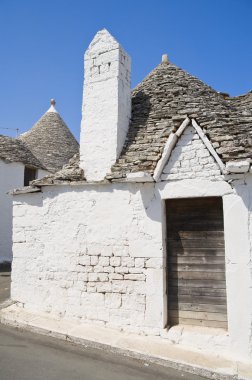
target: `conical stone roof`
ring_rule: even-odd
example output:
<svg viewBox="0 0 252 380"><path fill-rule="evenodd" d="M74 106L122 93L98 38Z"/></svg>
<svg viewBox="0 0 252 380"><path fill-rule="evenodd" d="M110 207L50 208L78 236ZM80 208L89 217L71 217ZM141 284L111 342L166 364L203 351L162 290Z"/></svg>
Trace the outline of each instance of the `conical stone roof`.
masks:
<svg viewBox="0 0 252 380"><path fill-rule="evenodd" d="M29 131L19 136L19 140L23 142L33 154L43 165L47 170L53 173L61 169L75 154L79 152L79 145L75 138L55 108L55 101L51 99L51 106L49 109Z"/></svg>
<svg viewBox="0 0 252 380"><path fill-rule="evenodd" d="M242 96L232 98L216 91L195 77L169 62L161 62L132 92L132 114L131 121L123 150L119 158L112 168L112 174L107 175L107 179L114 180L125 178L128 173L144 171L152 175L161 156L167 139L171 132L177 129L186 117L194 118L204 130L223 162L245 159L252 159L252 92Z"/></svg>
<svg viewBox="0 0 252 380"><path fill-rule="evenodd" d="M7 136L0 135L0 159L2 159L8 162L21 162L26 165L31 167L45 169L45 168L39 161L31 152L25 145L22 141L18 140L18 139Z"/></svg>
<svg viewBox="0 0 252 380"><path fill-rule="evenodd" d="M132 116L124 147L116 163L112 166L111 171L106 177L106 181L123 181L129 173L143 171L152 175L161 156L170 133L175 131L187 117L195 119L204 131L216 150L217 153L224 163L231 161L247 159L252 162L252 92L236 97L231 97L216 91L195 77L171 63L167 61L159 64L132 92ZM61 181L85 181L85 173L79 169L79 155L75 155L71 161L64 169L54 175L50 175L41 180L34 181L34 185L56 184Z"/></svg>

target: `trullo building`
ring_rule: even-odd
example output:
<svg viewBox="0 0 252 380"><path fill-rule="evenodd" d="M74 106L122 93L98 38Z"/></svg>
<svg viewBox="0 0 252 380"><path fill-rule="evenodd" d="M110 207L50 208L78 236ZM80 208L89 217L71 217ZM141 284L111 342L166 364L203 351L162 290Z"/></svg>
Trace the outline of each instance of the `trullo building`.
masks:
<svg viewBox="0 0 252 380"><path fill-rule="evenodd" d="M251 224L252 180L251 169L252 93L234 98L216 91L173 64L164 56L160 64L131 92L130 85L130 57L105 29L96 34L85 54L85 71L80 150L80 159L76 156L61 171L33 183L33 187L14 192L13 225L13 265L11 297L18 307L33 313L40 313L81 323L91 323L144 335L158 336L194 349L207 349L239 360L250 361L252 350L252 233Z"/></svg>
<svg viewBox="0 0 252 380"><path fill-rule="evenodd" d="M57 172L73 155L78 153L79 149L79 145L55 107L55 100L52 99L50 108L29 131L21 135L17 138L13 138L0 135L0 207L1 211L0 226L0 264L6 263L10 263L12 259L12 197L7 193L13 189L28 185L31 180L38 179L48 174Z"/></svg>

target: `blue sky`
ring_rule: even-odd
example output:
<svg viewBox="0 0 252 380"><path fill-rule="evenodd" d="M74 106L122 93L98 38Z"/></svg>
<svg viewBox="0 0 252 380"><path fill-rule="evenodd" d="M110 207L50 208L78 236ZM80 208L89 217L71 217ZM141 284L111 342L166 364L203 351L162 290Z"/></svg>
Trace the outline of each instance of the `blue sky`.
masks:
<svg viewBox="0 0 252 380"><path fill-rule="evenodd" d="M96 32L105 27L111 32L132 57L132 88L141 81L161 60L161 55L167 53L170 61L199 78L219 91L226 92L233 96L245 93L252 89L252 0L130 0L126 1L114 0L98 0L92 1L76 0L0 0L0 124L0 128L19 128L21 133L28 130L42 115L49 107L49 98L55 98L58 110L78 140L81 112L83 77L83 54ZM15 135L15 131L0 129L1 134Z"/></svg>

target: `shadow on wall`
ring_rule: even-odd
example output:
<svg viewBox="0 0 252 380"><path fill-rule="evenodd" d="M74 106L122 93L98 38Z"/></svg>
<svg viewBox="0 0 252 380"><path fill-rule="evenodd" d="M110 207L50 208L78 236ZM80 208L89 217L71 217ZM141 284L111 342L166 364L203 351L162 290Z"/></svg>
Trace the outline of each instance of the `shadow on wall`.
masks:
<svg viewBox="0 0 252 380"><path fill-rule="evenodd" d="M148 119L151 108L150 96L142 91L138 91L132 98L132 110L131 121L129 126L129 130L127 135L127 139L125 143L122 152L122 156L129 150L131 146L135 144L135 139L138 134L142 129L146 129L146 122Z"/></svg>

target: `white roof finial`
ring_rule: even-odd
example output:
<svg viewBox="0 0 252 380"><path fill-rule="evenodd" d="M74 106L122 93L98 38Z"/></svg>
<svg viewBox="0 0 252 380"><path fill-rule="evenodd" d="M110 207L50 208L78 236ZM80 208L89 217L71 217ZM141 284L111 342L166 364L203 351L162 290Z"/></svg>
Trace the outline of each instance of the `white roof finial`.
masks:
<svg viewBox="0 0 252 380"><path fill-rule="evenodd" d="M168 55L167 54L163 54L162 57L162 63L168 63Z"/></svg>
<svg viewBox="0 0 252 380"><path fill-rule="evenodd" d="M50 102L51 105L47 112L51 112L58 113L55 107L56 102L55 99L51 99Z"/></svg>

